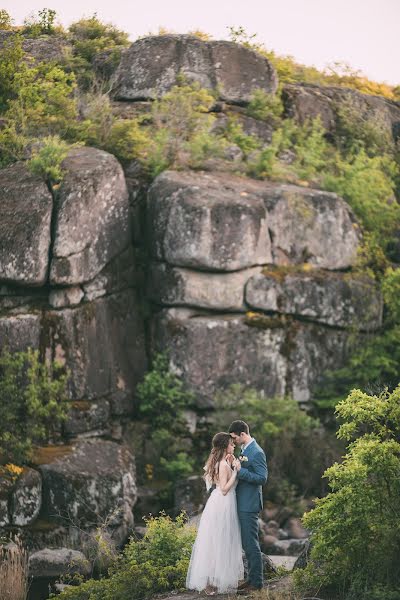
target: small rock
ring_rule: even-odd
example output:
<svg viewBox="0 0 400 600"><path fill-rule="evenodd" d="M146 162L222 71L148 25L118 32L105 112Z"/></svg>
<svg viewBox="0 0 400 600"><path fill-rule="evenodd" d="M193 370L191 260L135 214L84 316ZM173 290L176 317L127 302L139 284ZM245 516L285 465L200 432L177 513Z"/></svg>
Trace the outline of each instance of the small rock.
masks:
<svg viewBox="0 0 400 600"><path fill-rule="evenodd" d="M288 520L285 526L285 530L287 531L288 537L297 539L301 539L309 537L309 533L301 524L300 519L293 517Z"/></svg>

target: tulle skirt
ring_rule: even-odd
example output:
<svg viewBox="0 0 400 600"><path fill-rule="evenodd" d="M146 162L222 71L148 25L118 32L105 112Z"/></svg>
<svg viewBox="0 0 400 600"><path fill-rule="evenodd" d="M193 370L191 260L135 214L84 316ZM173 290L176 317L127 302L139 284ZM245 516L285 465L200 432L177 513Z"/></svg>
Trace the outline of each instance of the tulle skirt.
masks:
<svg viewBox="0 0 400 600"><path fill-rule="evenodd" d="M233 487L224 497L219 488L215 488L211 494L207 502L200 521L197 536L193 548L186 581L186 587L191 590L202 591L209 585L217 588L218 593L228 593L237 591L238 581L244 577L240 528L237 512L236 495Z"/></svg>

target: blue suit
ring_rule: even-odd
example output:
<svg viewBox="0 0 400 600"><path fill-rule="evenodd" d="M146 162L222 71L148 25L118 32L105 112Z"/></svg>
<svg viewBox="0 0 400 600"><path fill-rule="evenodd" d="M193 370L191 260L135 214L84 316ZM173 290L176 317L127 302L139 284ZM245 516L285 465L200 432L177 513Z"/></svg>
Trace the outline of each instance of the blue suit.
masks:
<svg viewBox="0 0 400 600"><path fill-rule="evenodd" d="M261 588L263 584L263 569L261 551L258 536L258 515L263 506L262 487L267 482L268 472L265 453L254 439L240 455L245 458L241 462L241 469L238 474L238 483L236 489L236 494L238 513L241 530L242 544L248 563L248 582L257 588Z"/></svg>

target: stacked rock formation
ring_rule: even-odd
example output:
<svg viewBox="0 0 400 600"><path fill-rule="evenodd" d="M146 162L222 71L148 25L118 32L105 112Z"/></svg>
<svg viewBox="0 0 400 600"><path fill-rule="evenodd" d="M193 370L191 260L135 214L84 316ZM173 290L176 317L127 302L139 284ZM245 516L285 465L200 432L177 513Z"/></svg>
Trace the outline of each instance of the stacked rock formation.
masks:
<svg viewBox="0 0 400 600"><path fill-rule="evenodd" d="M111 523L116 543L123 542L133 523L132 511L136 496L134 457L123 441L123 421L135 414L135 390L153 353L167 349L172 367L195 396L195 411L209 408L217 391L237 382L260 390L269 396L290 394L302 404L309 401L325 370L345 363L349 335L354 326L366 331L380 328L383 302L373 282L352 272L362 235L351 208L335 194L296 186L255 181L221 172L163 172L147 189L134 162L123 169L113 156L92 148L77 148L63 161L66 175L59 189L54 193L21 162L0 171L0 346L15 351L33 347L44 357L61 361L71 373L67 389L73 406L64 428L67 445L42 449L14 488L0 497L0 527L21 529L33 548L75 547L79 541L73 523L88 530L119 506L119 513ZM246 131L257 134L268 144L272 127L239 112L257 87L272 93L277 89L277 77L269 61L252 51L229 42L205 42L190 36L159 36L138 41L125 52L115 75L114 108L129 113L129 105L143 106L170 90L179 74L214 91L219 98L220 123L224 118L224 107L234 107ZM316 89L292 88L287 91L286 110L307 117L308 98ZM385 104L392 133L400 119L400 109ZM137 250L146 257L145 282L136 262Z"/></svg>

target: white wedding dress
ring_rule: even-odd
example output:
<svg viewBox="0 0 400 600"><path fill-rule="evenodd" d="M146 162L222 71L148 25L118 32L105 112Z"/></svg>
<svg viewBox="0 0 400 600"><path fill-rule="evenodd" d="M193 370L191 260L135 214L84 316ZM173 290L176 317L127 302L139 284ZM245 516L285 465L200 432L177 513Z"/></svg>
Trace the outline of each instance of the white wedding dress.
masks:
<svg viewBox="0 0 400 600"><path fill-rule="evenodd" d="M214 586L218 593L231 593L237 590L238 583L244 576L241 536L236 503L235 484L224 497L218 485L212 492L207 502L200 521L197 536L193 548L186 581L186 587L191 590L203 591L207 586Z"/></svg>

